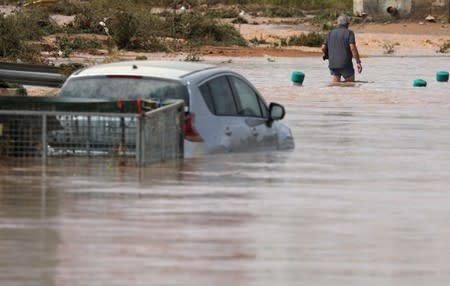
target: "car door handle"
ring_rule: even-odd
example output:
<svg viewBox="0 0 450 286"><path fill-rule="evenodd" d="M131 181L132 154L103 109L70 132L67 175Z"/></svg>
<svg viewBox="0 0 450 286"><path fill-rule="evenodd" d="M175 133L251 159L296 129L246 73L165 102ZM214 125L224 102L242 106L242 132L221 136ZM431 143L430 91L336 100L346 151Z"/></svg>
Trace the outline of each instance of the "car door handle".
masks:
<svg viewBox="0 0 450 286"><path fill-rule="evenodd" d="M257 133L256 127L255 129L253 126L252 131L253 136L257 137L258 135L258 131Z"/></svg>
<svg viewBox="0 0 450 286"><path fill-rule="evenodd" d="M230 136L232 135L232 131L231 130L228 126L225 130L225 135Z"/></svg>

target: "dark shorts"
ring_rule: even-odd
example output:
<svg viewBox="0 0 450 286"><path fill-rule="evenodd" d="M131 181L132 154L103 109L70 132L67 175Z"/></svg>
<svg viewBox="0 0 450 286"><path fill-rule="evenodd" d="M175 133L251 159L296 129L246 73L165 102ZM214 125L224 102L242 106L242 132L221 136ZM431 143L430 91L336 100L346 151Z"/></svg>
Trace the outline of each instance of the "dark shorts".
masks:
<svg viewBox="0 0 450 286"><path fill-rule="evenodd" d="M345 79L350 77L354 75L355 73L355 71L353 67L354 66L347 68L340 68L336 69L334 68L330 68L330 71L331 75L336 76L341 76L345 78Z"/></svg>

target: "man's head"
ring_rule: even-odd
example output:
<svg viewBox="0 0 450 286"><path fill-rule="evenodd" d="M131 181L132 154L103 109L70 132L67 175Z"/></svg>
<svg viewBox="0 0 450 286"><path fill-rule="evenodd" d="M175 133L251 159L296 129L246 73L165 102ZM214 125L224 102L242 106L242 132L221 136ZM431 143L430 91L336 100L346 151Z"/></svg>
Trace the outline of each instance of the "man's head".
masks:
<svg viewBox="0 0 450 286"><path fill-rule="evenodd" d="M338 17L337 22L337 24L341 26L345 26L348 27L350 23L350 17L344 14L342 14Z"/></svg>

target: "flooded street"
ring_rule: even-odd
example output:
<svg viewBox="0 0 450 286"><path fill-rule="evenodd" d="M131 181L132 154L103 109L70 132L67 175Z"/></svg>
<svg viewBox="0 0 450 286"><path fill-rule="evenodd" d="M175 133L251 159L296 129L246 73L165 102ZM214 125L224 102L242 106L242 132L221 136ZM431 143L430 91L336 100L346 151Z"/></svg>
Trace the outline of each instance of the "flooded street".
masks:
<svg viewBox="0 0 450 286"><path fill-rule="evenodd" d="M331 86L327 63L317 58L248 58L234 59L210 58L205 61L230 67L247 77L269 101L279 102L287 108L286 122L292 129L296 145L295 151L283 152L211 155L154 165L146 168L122 167L109 160L55 159L45 166L39 162L0 162L0 286L107 285L217 285L273 286L305 285L447 285L450 278L450 111L450 84L436 82L435 75L438 70L450 70L449 57L374 57L362 59L364 71L353 85ZM289 78L294 69L306 73L304 86L293 86ZM428 87L412 88L412 82L418 78L427 79Z"/></svg>

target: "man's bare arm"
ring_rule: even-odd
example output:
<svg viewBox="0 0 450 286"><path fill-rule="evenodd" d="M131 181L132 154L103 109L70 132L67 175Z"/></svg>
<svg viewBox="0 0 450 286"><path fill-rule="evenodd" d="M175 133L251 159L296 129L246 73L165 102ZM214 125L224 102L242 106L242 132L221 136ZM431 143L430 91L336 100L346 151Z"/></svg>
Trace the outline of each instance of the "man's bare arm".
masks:
<svg viewBox="0 0 450 286"><path fill-rule="evenodd" d="M362 67L359 53L357 48L355 44L350 44L350 48L352 53L353 58L356 60L357 64L358 73L361 73L362 71Z"/></svg>
<svg viewBox="0 0 450 286"><path fill-rule="evenodd" d="M358 50L355 44L350 44L350 48L352 53L353 58L355 59L357 63L360 62L360 58Z"/></svg>
<svg viewBox="0 0 450 286"><path fill-rule="evenodd" d="M325 44L324 43L321 47L321 50L323 54L322 58L324 59L322 60L327 60L329 58L328 53L328 46Z"/></svg>

